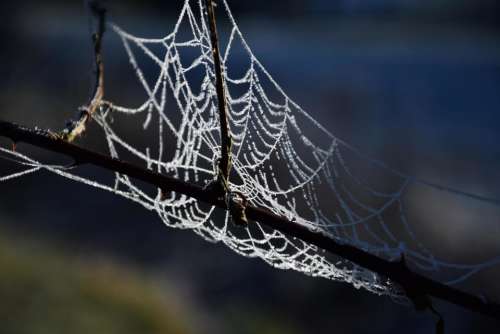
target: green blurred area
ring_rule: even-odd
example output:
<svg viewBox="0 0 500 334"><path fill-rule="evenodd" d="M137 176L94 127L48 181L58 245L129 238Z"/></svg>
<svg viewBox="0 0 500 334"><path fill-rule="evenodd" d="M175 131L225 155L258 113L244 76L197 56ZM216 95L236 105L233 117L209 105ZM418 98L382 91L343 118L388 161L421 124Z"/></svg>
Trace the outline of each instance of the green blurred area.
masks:
<svg viewBox="0 0 500 334"><path fill-rule="evenodd" d="M291 323L271 312L252 308L237 302L230 308L222 307L216 311L219 315L215 317L209 316L211 324L206 324L199 319L189 302L184 303L176 293L176 285L163 282L160 278L129 265L118 263L108 258L87 256L83 258L73 255L60 244L49 244L48 240L21 236L1 230L0 237L0 334L54 334L65 333L148 334L219 333L232 333L293 334L298 332Z"/></svg>
<svg viewBox="0 0 500 334"><path fill-rule="evenodd" d="M82 260L63 255L44 245L39 242L35 244L19 240L9 240L3 235L0 239L0 304L1 333L12 334L105 333L109 334L144 333L193 333L190 327L179 313L178 306L167 300L165 292L146 277L134 271L107 261Z"/></svg>

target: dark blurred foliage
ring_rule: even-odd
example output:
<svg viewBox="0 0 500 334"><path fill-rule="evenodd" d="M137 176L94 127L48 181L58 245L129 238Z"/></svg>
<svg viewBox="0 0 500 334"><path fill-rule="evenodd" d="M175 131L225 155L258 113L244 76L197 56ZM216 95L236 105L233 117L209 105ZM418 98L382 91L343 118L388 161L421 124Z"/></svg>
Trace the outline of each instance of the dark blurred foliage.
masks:
<svg viewBox="0 0 500 334"><path fill-rule="evenodd" d="M136 326L156 324L167 334L166 325L199 333L430 333L435 326L432 316L339 283L306 277L297 273L278 271L257 260L242 259L220 245L208 244L190 232L165 229L154 215L124 200L51 175L39 174L0 184L0 224L9 228L0 247L0 294L3 304L0 315L8 319L0 333L51 333L66 332L127 333L122 325L131 333L156 333ZM499 120L500 96L500 2L493 0L431 0L253 1L230 1L252 47L286 91L334 133L397 168L467 190L499 198L500 142ZM32 1L2 1L0 28L3 38L0 59L0 118L57 130L89 97L92 82L91 23L83 1ZM106 1L111 20L147 36L159 36L172 26L183 1ZM116 100L127 100L137 89L121 44L110 33L105 40L108 93ZM449 222L436 214L436 224L423 230L445 249L461 254L472 252L467 237L471 227L459 219ZM498 323L448 305L438 304L446 319L447 333L485 332L498 327ZM481 228L492 236L480 246L487 248L498 243L499 227L485 221ZM93 127L80 144L103 150L98 132ZM447 205L446 201L421 195L421 212L432 212L434 205ZM492 296L500 295L497 281L478 281ZM112 269L118 261L120 270L102 273L102 266L93 260L103 257ZM83 173L100 177L107 174L87 166ZM87 320L102 325L100 330L83 322ZM176 297L163 304L160 300L171 294ZM482 216L482 210L471 208L472 215ZM54 158L48 153L35 151L39 156ZM32 247L32 240L44 246ZM450 213L458 211L450 205Z"/></svg>

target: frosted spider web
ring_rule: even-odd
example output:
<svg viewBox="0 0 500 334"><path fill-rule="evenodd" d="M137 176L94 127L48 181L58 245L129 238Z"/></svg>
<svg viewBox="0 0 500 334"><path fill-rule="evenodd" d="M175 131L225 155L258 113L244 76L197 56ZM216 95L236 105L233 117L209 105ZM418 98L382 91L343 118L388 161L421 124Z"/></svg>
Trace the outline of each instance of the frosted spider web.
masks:
<svg viewBox="0 0 500 334"><path fill-rule="evenodd" d="M431 188L437 187L393 170L379 162L367 159L348 144L337 138L288 97L252 52L244 38L225 0L222 4L231 30L222 57L224 76L227 88L230 130L233 140L233 167L230 190L243 193L252 205L264 208L315 231L323 232L341 243L350 244L388 260L398 260L404 252L406 263L417 271L432 273L446 271L445 283L458 283L480 270L498 263L498 258L475 264L460 264L439 259L418 240L405 209L409 186L416 183ZM145 97L138 107L125 107L115 103L107 102L93 118L104 131L110 155L117 158L133 159L149 169L197 184L206 184L214 179L214 166L220 151L220 135L214 72L209 34L203 1L186 0L173 31L163 38L152 39L140 38L126 32L117 26L111 26L121 40L137 78L144 90ZM42 163L20 153L0 147L1 155L24 166L24 170L0 178L3 181L44 170L109 191L138 203L148 209L156 212L164 223L171 227L191 230L210 242L221 242L242 256L259 258L276 268L294 270L313 276L352 283L356 287L398 298L404 295L401 289L386 279L345 260L333 258L315 246L267 228L258 222L245 228L233 226L229 214L181 194L163 193L158 189L151 190L123 175L116 173L113 181L107 184L79 176L71 169ZM121 124L133 124L135 134L143 133L147 141L134 144L129 134L123 134ZM370 180L360 177L356 167L346 163L347 158L357 160L371 169ZM149 79L140 63L145 58L155 65L157 76ZM458 196L471 197L484 202L488 199L448 189L444 190ZM390 187L376 187L371 184L377 177L389 181ZM243 57L247 63L237 62Z"/></svg>

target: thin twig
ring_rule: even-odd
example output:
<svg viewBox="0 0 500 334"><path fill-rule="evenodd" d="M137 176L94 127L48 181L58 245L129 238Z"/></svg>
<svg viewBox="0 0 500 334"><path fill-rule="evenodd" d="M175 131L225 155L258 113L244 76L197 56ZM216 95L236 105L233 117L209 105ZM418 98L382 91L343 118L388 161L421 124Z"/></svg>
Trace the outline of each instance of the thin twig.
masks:
<svg viewBox="0 0 500 334"><path fill-rule="evenodd" d="M413 300L429 296L453 303L466 309L492 317L500 320L500 305L493 303L489 303L480 298L430 279L412 271L405 265L404 261L394 262L385 260L348 244L343 244L322 233L312 231L305 227L264 209L251 206L247 206L246 213L249 219L281 232L291 237L295 237L354 263L390 279L404 288L408 295ZM30 129L8 122L0 121L0 136L9 138L14 142L23 142L71 157L79 164L90 164L137 179L155 186L166 191L177 192L215 206L228 210L227 205L224 200L214 195L212 191L190 183L157 173L153 171L79 147L49 133L49 132Z"/></svg>
<svg viewBox="0 0 500 334"><path fill-rule="evenodd" d="M87 123L91 120L92 116L101 105L104 94L104 66L102 54L102 39L105 31L106 15L106 9L101 6L98 1L91 1L89 6L98 23L96 32L92 35L94 49L95 67L95 85L91 100L87 106L80 108L79 114L76 120L72 120L68 122L66 128L61 132L60 136L65 140L69 142L73 142L77 138L81 136L86 130Z"/></svg>
<svg viewBox="0 0 500 334"><path fill-rule="evenodd" d="M214 10L213 0L205 0L208 16L208 25L209 25L213 59L216 79L216 87L220 122L221 142L221 158L218 165L218 173L219 183L222 187L225 194L229 189L228 185L232 162L231 152L232 150L232 140L229 129L227 111L227 105L225 88L221 61L215 15Z"/></svg>

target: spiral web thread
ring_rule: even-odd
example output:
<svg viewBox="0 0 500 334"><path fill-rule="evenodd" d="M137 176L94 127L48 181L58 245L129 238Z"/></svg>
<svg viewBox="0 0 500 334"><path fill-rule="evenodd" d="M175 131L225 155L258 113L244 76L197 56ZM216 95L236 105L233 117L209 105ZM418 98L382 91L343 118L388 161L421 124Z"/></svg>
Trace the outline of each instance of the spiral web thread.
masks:
<svg viewBox="0 0 500 334"><path fill-rule="evenodd" d="M230 31L222 61L227 89L230 130L233 140L233 168L230 188L246 196L250 204L267 209L294 222L328 235L339 242L350 244L389 260L398 260L404 252L406 263L416 270L429 273L446 272L446 283L458 283L482 269L499 263L498 257L476 265L452 263L436 258L416 237L404 206L408 196L408 188L416 183L430 188L438 186L417 180L391 169L379 162L367 159L346 143L338 139L289 98L251 51L235 21L226 1L222 1ZM203 1L186 0L172 33L163 38L147 39L134 36L115 26L111 26L121 39L134 71L146 94L145 101L138 107L123 107L110 102L93 117L104 132L111 156L118 158L133 157L147 168L194 183L206 184L214 179L214 168L220 152L220 138L215 79L209 34ZM3 181L44 170L120 195L156 212L165 224L173 228L190 229L210 242L221 242L242 256L259 258L276 268L291 269L313 276L348 282L378 294L385 294L396 298L404 296L401 290L386 279L342 259L333 259L313 245L266 228L257 222L245 228L232 226L229 214L182 195L143 188L124 175L116 174L114 182L107 184L81 177L68 168L44 164L22 154L0 147L1 156L23 165L26 169L0 178ZM145 148L138 148L119 131L122 118L130 120L146 134L148 142ZM354 167L348 164L349 159L365 166L391 186L377 188L357 174ZM149 80L141 67L141 58L152 60L158 70L155 78ZM487 200L446 188L455 195ZM248 62L243 65L236 61L243 56Z"/></svg>

